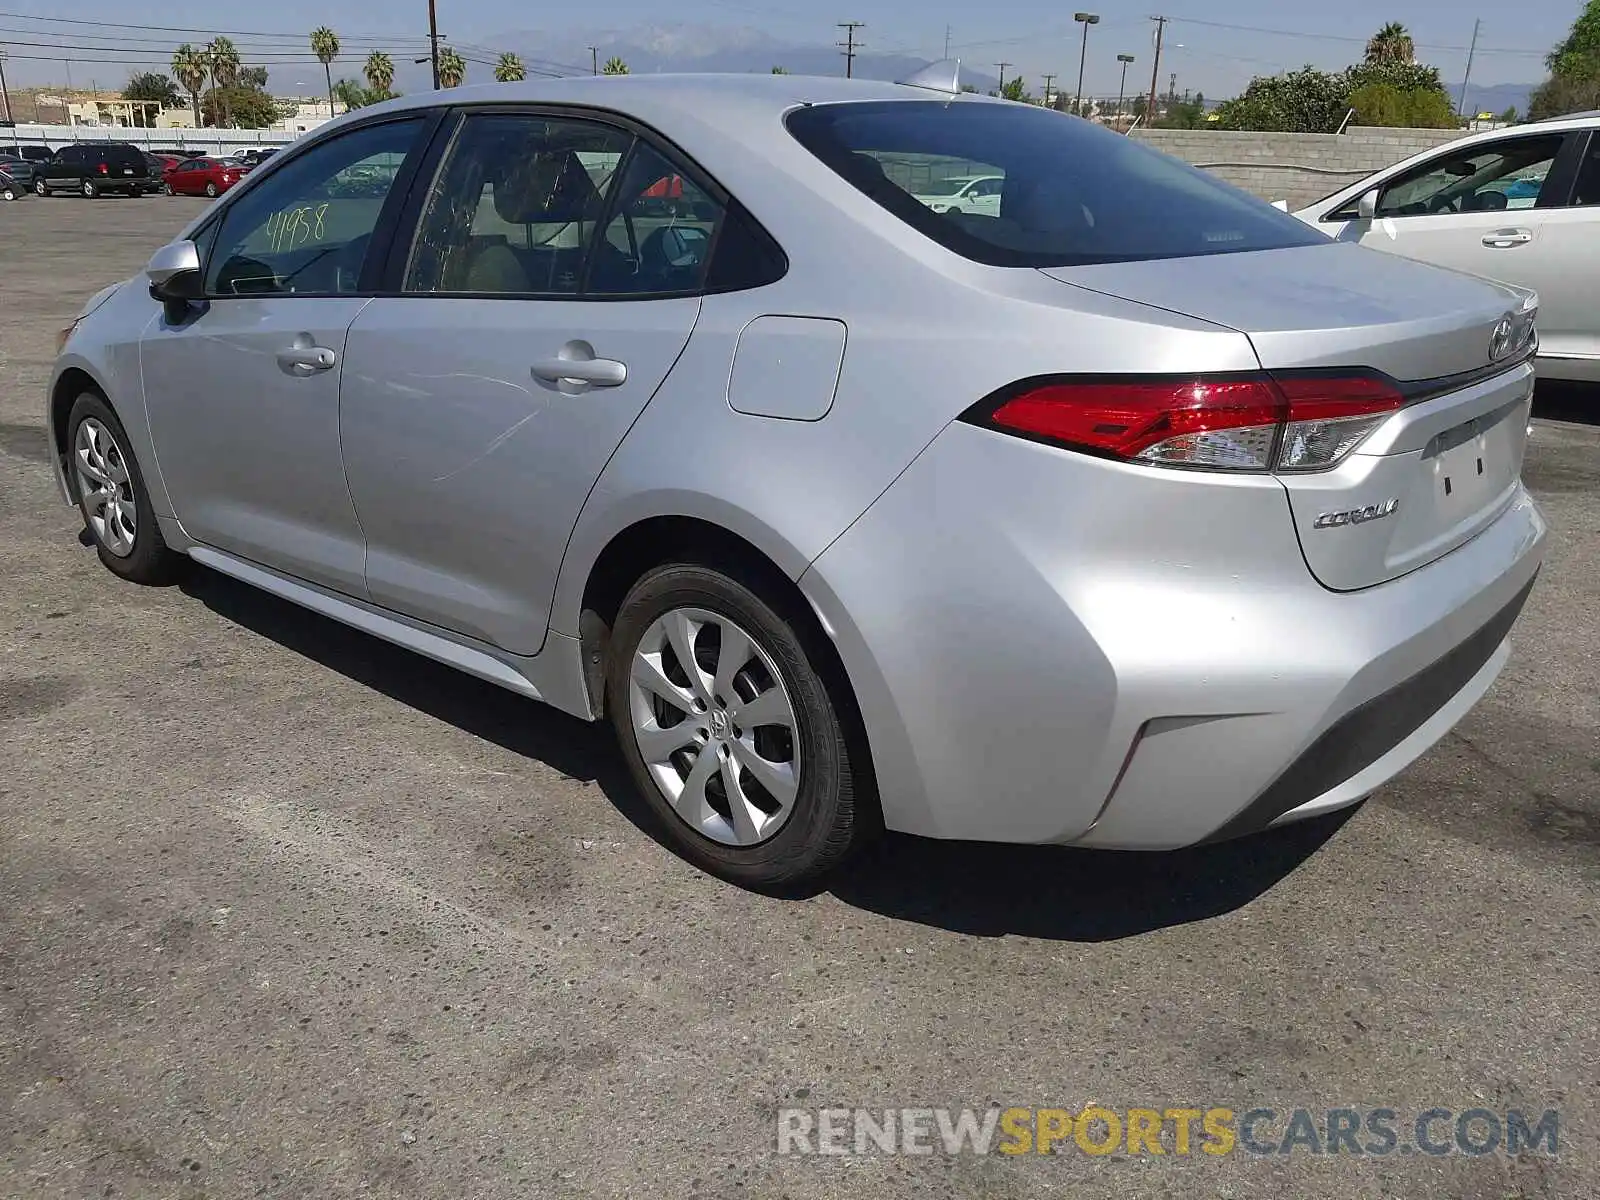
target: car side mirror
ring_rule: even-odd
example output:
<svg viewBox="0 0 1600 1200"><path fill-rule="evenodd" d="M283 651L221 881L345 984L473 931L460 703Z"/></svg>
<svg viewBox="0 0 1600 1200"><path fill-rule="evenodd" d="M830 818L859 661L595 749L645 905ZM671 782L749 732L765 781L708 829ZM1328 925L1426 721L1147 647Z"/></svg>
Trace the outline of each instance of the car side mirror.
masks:
<svg viewBox="0 0 1600 1200"><path fill-rule="evenodd" d="M1375 219L1379 197L1379 189L1371 189L1360 197L1357 208L1359 219L1369 221Z"/></svg>
<svg viewBox="0 0 1600 1200"><path fill-rule="evenodd" d="M169 244L156 251L145 268L151 296L172 309L203 298L203 275L197 247L192 241L183 240Z"/></svg>

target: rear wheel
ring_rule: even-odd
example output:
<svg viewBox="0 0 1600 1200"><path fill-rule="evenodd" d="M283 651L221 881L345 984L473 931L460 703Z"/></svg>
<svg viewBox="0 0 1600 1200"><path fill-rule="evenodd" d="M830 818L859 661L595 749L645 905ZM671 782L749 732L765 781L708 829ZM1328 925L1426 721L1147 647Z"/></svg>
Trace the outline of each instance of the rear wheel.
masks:
<svg viewBox="0 0 1600 1200"><path fill-rule="evenodd" d="M94 392L79 395L69 416L70 479L82 513L103 565L119 576L138 583L155 584L169 581L187 560L169 549L164 542L137 462L129 450L128 435L107 402Z"/></svg>
<svg viewBox="0 0 1600 1200"><path fill-rule="evenodd" d="M6 202L10 202L16 200L18 194L14 188L9 185L5 185L0 191L0 199Z"/></svg>
<svg viewBox="0 0 1600 1200"><path fill-rule="evenodd" d="M214 182L208 182L205 188L205 194L210 198L216 198L219 194L217 186Z"/></svg>
<svg viewBox="0 0 1600 1200"><path fill-rule="evenodd" d="M612 639L605 703L635 781L685 857L714 874L748 886L783 886L824 873L844 859L864 830L840 704L806 649L807 638L791 619L740 579L705 565L677 564L654 569L634 585L619 611Z"/></svg>
<svg viewBox="0 0 1600 1200"><path fill-rule="evenodd" d="M83 197L90 199L96 198L99 194L99 189L93 180L87 179L82 181L80 190Z"/></svg>

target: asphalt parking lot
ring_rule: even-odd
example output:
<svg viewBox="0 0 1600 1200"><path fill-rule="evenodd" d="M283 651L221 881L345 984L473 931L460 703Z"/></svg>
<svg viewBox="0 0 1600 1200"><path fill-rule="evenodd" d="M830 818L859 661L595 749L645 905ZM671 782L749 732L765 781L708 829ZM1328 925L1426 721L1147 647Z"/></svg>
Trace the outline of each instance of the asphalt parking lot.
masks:
<svg viewBox="0 0 1600 1200"><path fill-rule="evenodd" d="M1510 667L1472 715L1408 774L1354 813L1237 843L1161 857L888 840L816 894L782 900L745 893L695 872L652 839L605 733L204 572L168 590L126 586L100 567L50 483L41 410L55 332L99 286L134 272L201 202L155 197L138 200L33 199L0 208L0 1192L8 1197L901 1197L1543 1197L1600 1195L1600 616L1600 390L1542 390L1526 474L1552 525L1548 564L1517 630ZM1109 1155L811 1157L776 1153L779 1107L1062 1106L1088 1104L1163 1107L1560 1110L1559 1156Z"/></svg>

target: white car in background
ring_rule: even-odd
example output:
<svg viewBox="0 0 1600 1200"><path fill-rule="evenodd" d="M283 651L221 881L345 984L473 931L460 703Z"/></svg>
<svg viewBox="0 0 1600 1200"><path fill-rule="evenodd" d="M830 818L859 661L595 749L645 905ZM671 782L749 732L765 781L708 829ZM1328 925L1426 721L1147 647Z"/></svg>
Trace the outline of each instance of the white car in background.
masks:
<svg viewBox="0 0 1600 1200"><path fill-rule="evenodd" d="M998 217L1004 178L1000 175L948 177L929 184L926 190L915 193L915 198L936 213L970 213Z"/></svg>
<svg viewBox="0 0 1600 1200"><path fill-rule="evenodd" d="M1348 186L1295 214L1335 238L1536 290L1540 296L1538 372L1542 377L1600 382L1600 113L1588 113L1467 136L1413 157Z"/></svg>

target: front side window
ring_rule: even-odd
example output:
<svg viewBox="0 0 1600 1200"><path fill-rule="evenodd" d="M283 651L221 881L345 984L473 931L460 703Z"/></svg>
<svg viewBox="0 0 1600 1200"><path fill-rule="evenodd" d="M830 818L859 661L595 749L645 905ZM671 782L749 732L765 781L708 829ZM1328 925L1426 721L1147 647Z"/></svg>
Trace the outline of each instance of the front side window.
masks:
<svg viewBox="0 0 1600 1200"><path fill-rule="evenodd" d="M633 135L596 122L530 114L471 114L463 121L446 156L420 223L404 281L407 292L535 296L578 294L587 268L594 266L608 276L620 269L611 263L620 252L606 240L599 244L594 265L587 260L619 169Z"/></svg>
<svg viewBox="0 0 1600 1200"><path fill-rule="evenodd" d="M370 240L401 166L427 121L411 118L355 129L296 156L259 185L246 191L226 210L207 268L206 293L214 297L277 295L338 295L356 292ZM213 165L209 160L195 160L195 169L204 170Z"/></svg>
<svg viewBox="0 0 1600 1200"><path fill-rule="evenodd" d="M1388 218L1532 208L1538 204L1546 179L1563 142L1562 134L1514 138L1480 145L1442 155L1388 182L1380 193L1376 214Z"/></svg>
<svg viewBox="0 0 1600 1200"><path fill-rule="evenodd" d="M892 214L949 249L975 261L1000 266L1045 267L1156 259L1328 244L1328 239L1298 220L1214 177L1097 125L1032 106L967 100L949 102L916 100L823 104L794 110L785 120L790 133L819 159ZM927 185L937 180L990 174L997 198L970 212L960 206L930 205Z"/></svg>

